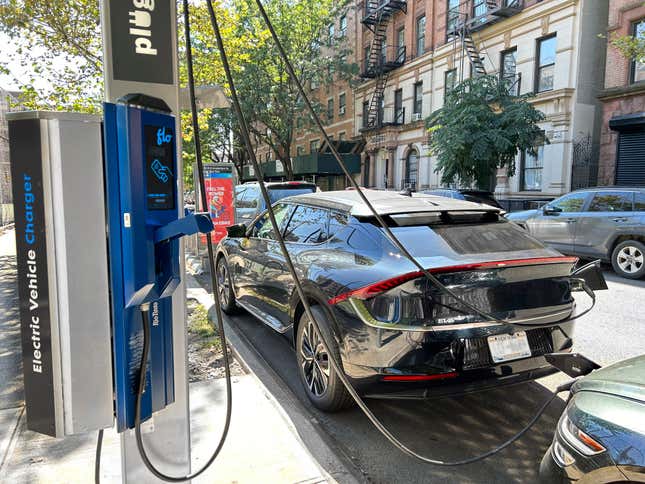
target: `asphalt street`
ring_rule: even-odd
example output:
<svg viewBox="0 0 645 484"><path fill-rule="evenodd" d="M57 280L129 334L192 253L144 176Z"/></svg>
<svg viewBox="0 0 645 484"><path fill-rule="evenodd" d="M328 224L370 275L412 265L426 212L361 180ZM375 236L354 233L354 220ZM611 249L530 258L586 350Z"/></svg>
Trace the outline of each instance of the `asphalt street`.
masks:
<svg viewBox="0 0 645 484"><path fill-rule="evenodd" d="M325 414L311 408L298 379L294 354L288 341L251 316L243 314L229 319L231 324L279 376L284 383L299 399L332 440L338 451L351 461L365 482L385 483L450 482L535 482L540 459L549 445L559 416L565 405L563 400L557 399L530 432L515 444L493 457L482 462L454 468L428 466L404 455L376 431L361 411L356 408L336 414ZM565 375L555 375L535 382L459 397L420 401L369 401L370 407L400 440L419 453L442 460L460 459L487 451L518 431L549 396L549 389L568 379ZM645 301L645 281L631 281L617 277L611 270L605 270L610 290L597 293L597 304L592 312L578 321L574 339L574 349L603 365L645 352L645 327L642 308ZM585 307L590 301L583 296L577 298L580 309ZM201 281L207 284L207 277L200 277Z"/></svg>

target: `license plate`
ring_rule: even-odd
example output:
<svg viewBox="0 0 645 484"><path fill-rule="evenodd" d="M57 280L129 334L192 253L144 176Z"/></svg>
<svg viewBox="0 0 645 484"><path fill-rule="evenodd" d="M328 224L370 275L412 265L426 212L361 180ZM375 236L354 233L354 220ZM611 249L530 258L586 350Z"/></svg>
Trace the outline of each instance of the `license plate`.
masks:
<svg viewBox="0 0 645 484"><path fill-rule="evenodd" d="M488 336L488 343L492 358L495 363L530 357L531 353L527 337L525 332L516 332L518 333Z"/></svg>

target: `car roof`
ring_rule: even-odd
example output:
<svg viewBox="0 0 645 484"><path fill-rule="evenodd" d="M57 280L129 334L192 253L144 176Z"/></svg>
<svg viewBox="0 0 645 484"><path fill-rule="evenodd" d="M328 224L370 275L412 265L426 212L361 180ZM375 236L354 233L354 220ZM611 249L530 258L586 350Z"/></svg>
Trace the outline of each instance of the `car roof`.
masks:
<svg viewBox="0 0 645 484"><path fill-rule="evenodd" d="M400 213L448 211L490 211L499 212L499 209L488 205L436 196L416 193L412 196L402 195L397 192L379 190L363 189L363 193L379 215L384 215ZM373 215L369 208L360 197L359 193L354 190L341 190L299 195L283 198L280 202L288 202L299 203L347 211L357 217Z"/></svg>
<svg viewBox="0 0 645 484"><path fill-rule="evenodd" d="M645 187L640 187L618 186L604 186L600 187L591 187L574 190L574 191L569 193L580 192L588 192L609 191L628 191L641 192L645 192Z"/></svg>
<svg viewBox="0 0 645 484"><path fill-rule="evenodd" d="M276 182L265 182L266 187L274 188L283 186L284 187L295 187L299 186L310 187L316 187L315 183L311 182L303 181L280 181ZM241 187L255 185L259 186L259 182L246 182L241 185L237 185Z"/></svg>

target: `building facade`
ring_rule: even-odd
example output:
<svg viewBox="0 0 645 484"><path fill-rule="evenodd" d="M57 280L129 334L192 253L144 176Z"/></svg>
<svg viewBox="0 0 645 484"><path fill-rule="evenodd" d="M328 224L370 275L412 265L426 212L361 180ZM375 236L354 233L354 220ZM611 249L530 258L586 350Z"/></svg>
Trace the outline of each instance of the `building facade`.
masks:
<svg viewBox="0 0 645 484"><path fill-rule="evenodd" d="M613 46L608 45L605 69L605 90L599 95L603 105L602 131L600 150L599 173L599 182L604 185L620 185L645 186L645 64L632 59L628 59ZM610 0L609 7L608 35L645 37L645 5L643 1L627 0Z"/></svg>
<svg viewBox="0 0 645 484"><path fill-rule="evenodd" d="M331 73L332 82L316 82L307 86L312 100L321 106L323 111L319 114L325 125L328 134L344 157L356 179L360 179L360 154L363 144L362 137L354 132L355 115L354 111L355 95L349 78ZM316 182L323 190L342 189L348 185L336 162L331 163L329 148L325 145L323 137L317 128L313 126L307 112L295 120L294 138L292 143L291 158L295 179ZM338 45L341 49L349 48L349 53L344 60L348 66L357 63L355 46L362 32L360 9L355 3L350 3L333 24L329 26L320 42L322 56L331 53L330 44ZM257 150L258 160L265 164L265 177L277 180L285 177L284 167L267 145L259 144ZM249 174L249 178L253 178L255 174Z"/></svg>
<svg viewBox="0 0 645 484"><path fill-rule="evenodd" d="M461 0L415 0L398 3L402 6L391 13L385 33L384 45L406 53L404 61L397 64L388 63L388 54L384 55L387 77L378 114L373 116L372 98L380 92L379 78L363 83L356 91L354 110L356 114L354 135L363 134L366 140L363 162L364 185L378 188L399 189L408 186L419 189L441 186L440 175L435 172L435 163L428 150L424 120L443 105L446 90L463 79L480 73L497 74L509 80L510 88L519 94L536 93L531 102L547 116L542 127L550 143L538 149L538 157L518 155L516 176L509 178L500 170L494 189L501 197L554 197L571 190L575 144L583 141L598 144L601 111L597 96L602 88L602 63L605 41L598 36L606 30L607 2L588 0ZM379 10L394 0L384 0L366 6L361 50L364 54L363 64L368 65L380 31L365 21L371 9Z"/></svg>

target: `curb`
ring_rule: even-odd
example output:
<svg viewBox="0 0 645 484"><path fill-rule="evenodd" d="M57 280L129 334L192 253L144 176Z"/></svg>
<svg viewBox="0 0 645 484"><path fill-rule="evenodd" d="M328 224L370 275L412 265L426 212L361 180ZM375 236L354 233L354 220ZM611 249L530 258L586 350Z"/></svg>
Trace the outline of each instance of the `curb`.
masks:
<svg viewBox="0 0 645 484"><path fill-rule="evenodd" d="M352 462L350 457L345 455L332 438L321 427L316 420L258 352L254 348L242 333L235 329L228 317L224 316L224 324L227 341L235 357L241 365L255 380L261 387L264 393L281 415L285 423L297 440L317 464L322 474L331 482L354 484L366 482L364 475ZM214 310L214 302L212 297L191 275L187 275L188 297L192 297L205 306L209 314Z"/></svg>

